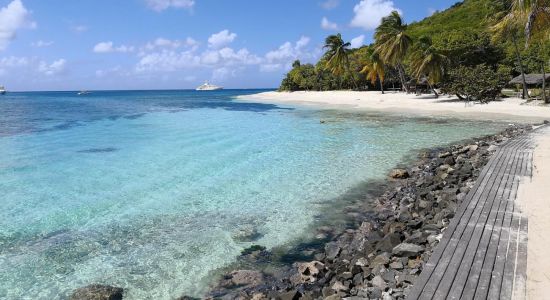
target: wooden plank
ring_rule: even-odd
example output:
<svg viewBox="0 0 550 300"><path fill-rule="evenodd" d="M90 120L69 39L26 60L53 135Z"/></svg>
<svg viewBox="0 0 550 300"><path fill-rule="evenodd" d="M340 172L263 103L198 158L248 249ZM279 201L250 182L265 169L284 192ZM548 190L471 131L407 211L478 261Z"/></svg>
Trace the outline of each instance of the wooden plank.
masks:
<svg viewBox="0 0 550 300"><path fill-rule="evenodd" d="M473 298L480 270L484 260L496 216L496 210L500 205L502 194L507 183L508 177L504 174L509 173L517 157L517 150L521 144L521 143L510 149L511 155L499 162L505 167L500 169L497 177L495 177L495 183L491 189L486 195L488 204L483 209L478 219L472 224L471 229L473 233L461 243L460 248L465 248L462 260L456 263L458 270L457 280L452 279L454 283L453 295L458 299L462 293L464 298L469 299Z"/></svg>
<svg viewBox="0 0 550 300"><path fill-rule="evenodd" d="M482 188L478 190L465 215L461 217L460 222L452 236L448 244L449 250L444 252L434 271L437 276L442 277L442 280L432 280L426 283L423 291L420 296L421 299L432 299L437 289L441 282L447 284L451 283L454 278L454 274L449 275L446 270L450 263L452 267L459 265L468 245L463 243L459 243L463 235L470 236L474 230L478 220L483 211L486 213L488 208L492 205L492 201L487 202L487 195L496 189L495 180L498 176L501 169L505 168L505 165L500 162L491 173L488 183L489 187ZM507 161L514 152L508 147L502 149L505 153L503 161Z"/></svg>
<svg viewBox="0 0 550 300"><path fill-rule="evenodd" d="M528 229L528 223L527 216L521 214L520 219L520 226L519 230L517 254L513 292L512 299L526 299L526 284L527 262ZM532 164L533 154L531 151L528 155L527 166L527 170L526 174L530 177L532 177Z"/></svg>
<svg viewBox="0 0 550 300"><path fill-rule="evenodd" d="M520 219L520 225L518 242L518 246L515 275L512 299L517 300L526 299L526 284L527 262L527 248L528 238L527 234L528 230L528 221L526 216L522 216Z"/></svg>
<svg viewBox="0 0 550 300"><path fill-rule="evenodd" d="M431 256L428 262L424 267L421 276L416 282L408 297L410 299L418 299L425 285L430 278L434 270L454 231L464 214L466 210L471 204L472 197L486 185L489 181L491 173L498 164L499 160L505 153L501 147L491 158L480 174L474 186L464 200L444 234L442 239Z"/></svg>
<svg viewBox="0 0 550 300"><path fill-rule="evenodd" d="M520 226L520 217L521 211L516 201L516 208L512 216L512 221L510 229L510 239L507 254L505 261L504 271L502 275L502 281L500 295L500 299L512 299L513 293L513 288L515 275L515 271L517 259L518 245L519 232ZM528 174L529 164L529 158L524 163L522 175Z"/></svg>
<svg viewBox="0 0 550 300"><path fill-rule="evenodd" d="M503 224L503 228L497 250L494 268L493 267L491 282L489 289L487 299L496 299L500 298L500 295L504 270L504 265L509 247L510 243L510 236L512 217L515 207L515 201L520 180L520 174L524 174L524 170L526 166L526 155L525 153L521 165L518 165L509 197L508 198L508 205L504 217Z"/></svg>
<svg viewBox="0 0 550 300"><path fill-rule="evenodd" d="M476 289L474 299L487 299L488 291L496 259L498 246L500 242L503 231L507 231L509 228L503 228L504 214L508 207L509 206L513 206L513 201L510 201L510 193L513 185L516 180L516 172L518 169L518 164L521 168L525 155L525 152L517 151L518 158L507 176L508 182L507 180L506 189L500 200L501 204L498 211L496 213L496 218L485 255L485 259L484 259Z"/></svg>

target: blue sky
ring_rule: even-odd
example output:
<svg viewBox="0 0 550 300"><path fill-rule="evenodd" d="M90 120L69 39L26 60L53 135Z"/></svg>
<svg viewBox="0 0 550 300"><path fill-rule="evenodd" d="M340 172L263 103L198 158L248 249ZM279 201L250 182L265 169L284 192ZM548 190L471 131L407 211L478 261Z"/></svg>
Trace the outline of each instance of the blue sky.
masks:
<svg viewBox="0 0 550 300"><path fill-rule="evenodd" d="M146 89L166 89L193 88L206 80L231 88L249 88L276 87L294 59L310 62L316 61L321 56L323 39L331 33L341 32L344 38L356 46L371 43L373 30L382 16L395 9L400 11L407 22L419 20L453 4L455 0L283 0L275 1L237 0L55 0L0 0L0 84L11 90Z"/></svg>

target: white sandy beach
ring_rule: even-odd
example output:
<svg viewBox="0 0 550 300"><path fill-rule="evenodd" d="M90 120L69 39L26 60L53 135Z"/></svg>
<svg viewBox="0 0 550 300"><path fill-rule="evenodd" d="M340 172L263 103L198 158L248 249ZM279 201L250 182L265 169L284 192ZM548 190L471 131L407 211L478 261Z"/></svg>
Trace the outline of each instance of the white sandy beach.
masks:
<svg viewBox="0 0 550 300"><path fill-rule="evenodd" d="M527 293L528 299L548 299L548 291L550 287L550 256L547 254L550 247L550 237L549 233L550 229L550 201L549 203L550 187L548 181L550 177L550 128L544 128L536 135L535 142L535 148L533 156L533 176L531 180L527 181L520 185L519 194L519 199L528 218L528 237L527 278Z"/></svg>
<svg viewBox="0 0 550 300"><path fill-rule="evenodd" d="M468 104L453 97L442 95L437 99L432 95L424 95L418 96L411 94L389 92L383 95L378 91L368 91L362 92L346 91L302 92L267 92L237 97L241 101L256 101L268 103L296 105L306 105L324 108L334 108L358 110L370 110L383 111L404 114L412 114L424 116L447 116L461 118L511 121L522 122L537 122L550 119L550 106L537 106L517 98L509 98L487 104L472 103Z"/></svg>

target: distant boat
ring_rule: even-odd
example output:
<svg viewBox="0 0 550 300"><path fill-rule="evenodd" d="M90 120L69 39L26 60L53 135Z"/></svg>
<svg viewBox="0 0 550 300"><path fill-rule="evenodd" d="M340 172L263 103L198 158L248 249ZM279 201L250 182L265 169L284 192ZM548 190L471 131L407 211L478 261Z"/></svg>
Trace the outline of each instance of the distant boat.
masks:
<svg viewBox="0 0 550 300"><path fill-rule="evenodd" d="M206 82L200 86L195 89L198 91L209 91L222 90L223 88L223 87L210 84L207 82Z"/></svg>
<svg viewBox="0 0 550 300"><path fill-rule="evenodd" d="M83 90L84 91L80 91L76 94L79 95L86 95L91 93L91 92Z"/></svg>
<svg viewBox="0 0 550 300"><path fill-rule="evenodd" d="M4 86L0 86L0 95L2 95L6 94L6 90L5 90Z"/></svg>

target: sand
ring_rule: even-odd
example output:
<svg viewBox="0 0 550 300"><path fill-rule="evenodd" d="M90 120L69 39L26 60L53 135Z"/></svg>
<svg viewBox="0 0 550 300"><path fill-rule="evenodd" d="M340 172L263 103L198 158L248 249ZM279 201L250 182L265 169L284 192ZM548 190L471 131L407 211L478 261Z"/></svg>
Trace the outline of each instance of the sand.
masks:
<svg viewBox="0 0 550 300"><path fill-rule="evenodd" d="M550 106L542 106L532 105L519 98L508 98L504 100L492 102L488 104L472 103L467 104L454 97L444 95L437 99L432 95L425 95L417 96L412 94L389 92L385 94L375 91L356 92L352 91L302 92L268 92L236 97L243 101L253 101L278 104L299 105L305 105L331 109L372 110L389 112L401 114L427 116L449 116L459 118L508 121L515 122L539 122L545 120L550 120Z"/></svg>
<svg viewBox="0 0 550 300"><path fill-rule="evenodd" d="M536 147L533 156L533 178L522 183L518 192L519 200L528 218L528 238L527 279L527 293L528 299L548 299L550 287L550 184L550 128L542 128L535 138Z"/></svg>

